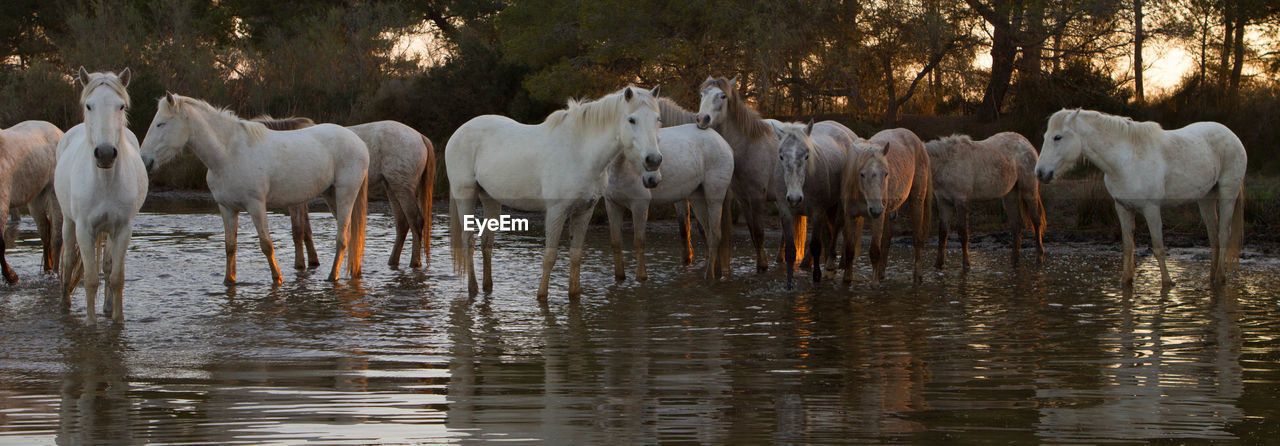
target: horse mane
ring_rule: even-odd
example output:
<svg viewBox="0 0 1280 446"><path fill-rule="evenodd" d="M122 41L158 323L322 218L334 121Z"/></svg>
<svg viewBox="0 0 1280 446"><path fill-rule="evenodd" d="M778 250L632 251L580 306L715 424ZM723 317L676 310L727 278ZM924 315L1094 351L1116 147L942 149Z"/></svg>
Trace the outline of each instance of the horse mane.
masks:
<svg viewBox="0 0 1280 446"><path fill-rule="evenodd" d="M763 122L761 117L757 111L744 103L741 96L737 90L731 87L730 81L722 77L708 79L701 85L700 90L705 90L710 87L716 87L727 94L726 109L726 117L745 132L746 136L752 139L756 139L770 136L772 132L771 126Z"/></svg>
<svg viewBox="0 0 1280 446"><path fill-rule="evenodd" d="M1075 110L1063 109L1051 115L1048 129L1061 128L1067 124L1068 120L1084 119L1087 124L1102 132L1124 135L1130 144L1139 147L1158 146L1164 136L1164 129L1159 123L1151 121L1136 121L1128 117L1113 115L1093 110L1073 109Z"/></svg>
<svg viewBox="0 0 1280 446"><path fill-rule="evenodd" d="M262 124L270 130L279 131L295 130L314 126L315 122L309 118L305 117L292 117L277 119L267 114L262 114L251 120Z"/></svg>
<svg viewBox="0 0 1280 446"><path fill-rule="evenodd" d="M658 98L658 104L663 127L668 127L696 122L696 113L686 110L674 101L666 97Z"/></svg>
<svg viewBox="0 0 1280 446"><path fill-rule="evenodd" d="M974 142L970 136L962 134L952 134L952 135L927 142L925 146L927 153L932 157L943 157L952 154L957 146L963 144L973 144Z"/></svg>
<svg viewBox="0 0 1280 446"><path fill-rule="evenodd" d="M98 87L103 86L110 88L122 98L123 98L126 108L130 108L131 102L130 97L125 86L119 77L115 73L105 72L90 73L88 80L81 79L84 85L81 93L80 100L80 105L84 105L90 93Z"/></svg>
<svg viewBox="0 0 1280 446"><path fill-rule="evenodd" d="M627 106L628 100L625 96L626 89L631 88L639 89L633 86L628 86L621 90L606 95L594 101L570 98L567 103L567 108L553 112L546 119L544 123L553 127L559 126L571 119L577 122L581 122L587 128L598 129L614 125L617 119L627 114ZM645 101L641 106L651 107L658 113L658 103L652 95L633 94L631 99Z"/></svg>
<svg viewBox="0 0 1280 446"><path fill-rule="evenodd" d="M250 141L257 141L263 139L267 134L268 128L264 123L250 120L245 120L226 107L216 107L203 100L185 96L173 95L176 102L184 107L194 106L208 113L220 116L233 121L239 123L248 135ZM162 105L167 101L161 100Z"/></svg>

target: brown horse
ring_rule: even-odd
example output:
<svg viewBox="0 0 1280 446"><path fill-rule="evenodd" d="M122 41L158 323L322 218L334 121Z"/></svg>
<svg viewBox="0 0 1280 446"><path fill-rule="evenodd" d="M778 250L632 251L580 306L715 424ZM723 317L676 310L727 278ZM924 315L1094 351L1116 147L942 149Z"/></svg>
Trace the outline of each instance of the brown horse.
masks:
<svg viewBox="0 0 1280 446"><path fill-rule="evenodd" d="M410 266L414 268L421 266L420 254L430 260L431 204L435 174L435 157L432 143L424 136L406 125L393 121L380 121L347 127L365 141L370 153L370 185L385 184L396 227L396 238L388 265L397 267L408 234L413 236ZM290 207L292 234L295 245L295 269L319 266L319 261L313 242L306 203ZM296 117L277 119L265 116L254 119L273 130L293 130L313 126L314 122L310 118ZM306 259L304 263L304 245Z"/></svg>
<svg viewBox="0 0 1280 446"><path fill-rule="evenodd" d="M0 222L7 222L10 209L28 205L29 212L35 220L43 246L43 268L46 273L52 273L58 262L61 242L61 213L53 192L53 181L56 162L56 147L63 134L55 125L42 121L26 121L0 131ZM16 283L18 278L5 259L5 243L11 241L0 235L0 268L7 283ZM15 230L10 236L16 236Z"/></svg>
<svg viewBox="0 0 1280 446"><path fill-rule="evenodd" d="M1011 262L1015 267L1019 262L1023 227L1033 229L1037 253L1037 261L1043 261L1044 253L1042 239L1045 222L1045 216L1034 171L1038 156L1034 147L1023 135L1012 132L1003 132L981 141L973 141L969 136L955 135L926 143L926 149L930 158L933 186L938 212L938 250L936 267L940 269L944 266L947 240L952 216L956 214L963 256L963 268L968 269L970 265L968 208L972 201L1002 199L1010 228L1012 244Z"/></svg>
<svg viewBox="0 0 1280 446"><path fill-rule="evenodd" d="M845 282L852 281L852 263L860 248L863 219L871 219L872 238L869 254L873 270L873 282L878 283L884 279L893 221L903 208L913 223L913 242L915 254L914 280L918 283L922 280L923 249L928 233L930 186L930 161L922 141L911 131L904 129L888 129L875 134L868 140L858 140L849 155L844 172L841 193L845 214L846 255L842 261Z"/></svg>

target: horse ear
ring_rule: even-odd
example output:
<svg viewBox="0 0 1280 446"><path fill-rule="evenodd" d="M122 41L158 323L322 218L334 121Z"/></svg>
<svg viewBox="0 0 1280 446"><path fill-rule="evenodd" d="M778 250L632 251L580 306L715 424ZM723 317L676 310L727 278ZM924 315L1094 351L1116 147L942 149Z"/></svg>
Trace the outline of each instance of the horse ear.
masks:
<svg viewBox="0 0 1280 446"><path fill-rule="evenodd" d="M123 86L127 87L131 80L131 73L130 69L126 67L126 68L117 75L121 81Z"/></svg>
<svg viewBox="0 0 1280 446"><path fill-rule="evenodd" d="M888 151L889 151L890 145L887 141L883 146L882 151L881 149L882 155L887 155Z"/></svg>
<svg viewBox="0 0 1280 446"><path fill-rule="evenodd" d="M813 118L811 118L808 122L805 128L805 132L806 136L811 136L811 135L815 122Z"/></svg>
<svg viewBox="0 0 1280 446"><path fill-rule="evenodd" d="M166 92L165 101L171 106L177 105L176 104L176 102L171 92Z"/></svg>
<svg viewBox="0 0 1280 446"><path fill-rule="evenodd" d="M738 81L739 76L734 76L733 78L729 80L728 85L729 83L729 89L732 90L736 88L736 85Z"/></svg>
<svg viewBox="0 0 1280 446"><path fill-rule="evenodd" d="M782 131L780 127L778 127L777 123L771 122L770 123L769 122L770 126L771 126L773 131L776 138L781 139L782 135Z"/></svg>
<svg viewBox="0 0 1280 446"><path fill-rule="evenodd" d="M629 102L632 98L634 94L631 88L627 87L624 92L624 99Z"/></svg>
<svg viewBox="0 0 1280 446"><path fill-rule="evenodd" d="M659 96L661 85L656 85L651 91L651 95L656 98Z"/></svg>
<svg viewBox="0 0 1280 446"><path fill-rule="evenodd" d="M77 72L75 80L79 82L82 87L85 86L89 78L89 74L86 69L82 66L80 66Z"/></svg>

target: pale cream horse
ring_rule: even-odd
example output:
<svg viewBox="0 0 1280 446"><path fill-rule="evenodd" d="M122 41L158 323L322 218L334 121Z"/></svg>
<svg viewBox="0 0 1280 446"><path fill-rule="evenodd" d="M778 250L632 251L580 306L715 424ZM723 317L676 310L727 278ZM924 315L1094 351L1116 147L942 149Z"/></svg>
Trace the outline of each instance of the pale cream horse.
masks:
<svg viewBox="0 0 1280 446"><path fill-rule="evenodd" d="M872 281L877 284L884 279L890 242L893 235L894 214L900 210L912 220L914 260L913 280L918 283L922 280L923 248L928 234L931 200L930 161L922 141L911 131L899 128L884 130L865 140L859 139L849 154L844 172L841 193L845 215L846 256L842 260L845 282L853 280L851 266L860 248L863 220L870 218L872 235L869 254L873 269Z"/></svg>
<svg viewBox="0 0 1280 446"><path fill-rule="evenodd" d="M290 207L322 195L336 220L335 257L327 280L336 281L345 254L348 273L353 280L361 276L367 211L367 181L369 154L365 144L356 134L340 126L325 124L294 131L271 131L261 123L242 119L227 110L216 108L201 100L170 94L158 101L157 111L143 143L143 156L149 167L156 168L188 146L208 169L206 180L214 198L218 203L224 225L227 260L224 284L235 284L235 257L239 212L244 211L250 215L257 230L260 246L269 263L273 286L282 283L282 276L275 258L267 220L266 207Z"/></svg>
<svg viewBox="0 0 1280 446"><path fill-rule="evenodd" d="M1199 122L1174 130L1165 130L1156 122L1136 122L1131 119L1088 110L1064 110L1051 114L1036 171L1038 178L1045 183L1070 170L1080 159L1086 159L1101 170L1121 225L1123 244L1123 263L1122 284L1131 286L1135 272L1133 231L1136 212L1141 212L1146 220L1164 285L1173 284L1166 266L1166 254L1162 236L1161 207L1195 201L1206 226L1212 251L1210 282L1214 285L1223 284L1238 262L1243 238L1243 186L1247 164L1246 152L1238 137L1227 126L1214 122Z"/></svg>
<svg viewBox="0 0 1280 446"><path fill-rule="evenodd" d="M1032 228L1038 261L1043 261L1044 251L1042 239L1045 222L1045 216L1034 172L1037 156L1034 146L1022 135L1012 132L1002 132L980 141L975 141L965 135L955 135L928 142L925 146L930 158L931 176L938 214L938 247L936 268L944 267L947 240L953 216L957 217L964 269L970 268L969 241L969 205L975 201L1002 199L1011 234L1011 263L1016 266L1019 262L1023 227Z"/></svg>
<svg viewBox="0 0 1280 446"><path fill-rule="evenodd" d="M144 202L148 189L148 177L138 150L137 139L127 128L126 110L130 102L126 87L131 77L128 68L120 73L88 73L82 66L77 79L83 86L80 102L86 121L72 128L60 139L57 149L58 158L54 180L55 192L63 217L62 233L64 238L60 264L63 301L69 307L71 294L83 275L86 303L86 324L96 324L95 303L100 271L106 278L105 300L106 312L117 322L123 322L122 301L125 256L132 233L132 221ZM105 250L98 249L105 240Z"/></svg>
<svg viewBox="0 0 1280 446"><path fill-rule="evenodd" d="M476 219L475 200L481 200L485 218L499 218L502 206L528 211L544 212L546 216L546 241L537 298L544 301L549 293L549 276L557 256L561 234L567 221L572 234L568 295L576 298L581 292L579 275L587 226L596 203L606 190L606 169L621 152L641 176L643 184L652 187L660 182L659 113L655 92L631 86L587 103L570 100L567 108L553 113L540 125L524 125L504 116L488 115L473 118L455 131L446 146L445 159L450 185L450 240L455 272L466 275L469 294L477 293L473 253L474 232L464 232L463 218ZM482 234L485 292L492 291L491 265L493 230Z"/></svg>
<svg viewBox="0 0 1280 446"><path fill-rule="evenodd" d="M394 268L398 267L403 247L408 235L412 235L410 268L418 268L423 264L422 257L430 262L431 208L436 169L436 162L433 145L428 138L410 127L399 122L387 120L349 126L368 146L370 158L369 186L384 185L396 228L396 236L388 265ZM289 208L295 252L295 269L319 266L318 256L314 246L307 208L305 203ZM299 117L276 119L267 116L253 119L273 130L295 130L315 125L311 119Z"/></svg>
<svg viewBox="0 0 1280 446"><path fill-rule="evenodd" d="M54 197L53 181L56 163L56 147L63 134L55 125L44 121L25 121L0 131L0 180L0 222L8 221L10 215L16 217L18 208L25 206L35 221L43 247L43 268L46 273L53 272L59 257L58 253L61 243L61 214ZM6 230L0 243L0 268L7 283L16 283L18 278L5 259L5 250L17 237L17 231Z"/></svg>

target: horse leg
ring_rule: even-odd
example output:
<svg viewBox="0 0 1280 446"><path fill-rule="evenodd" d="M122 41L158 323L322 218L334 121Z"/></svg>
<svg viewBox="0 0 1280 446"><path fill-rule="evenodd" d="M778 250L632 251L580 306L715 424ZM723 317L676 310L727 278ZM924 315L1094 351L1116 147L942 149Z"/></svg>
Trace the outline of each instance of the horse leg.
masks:
<svg viewBox="0 0 1280 446"><path fill-rule="evenodd" d="M1219 259L1221 246L1217 231L1218 225L1217 204L1215 198L1203 198L1198 201L1199 210L1203 221L1206 227L1211 248L1211 261L1210 270L1211 282L1217 280L1217 276L1219 269Z"/></svg>
<svg viewBox="0 0 1280 446"><path fill-rule="evenodd" d="M754 249L756 254L757 268L757 272L762 273L768 270L768 263L765 252L764 241L764 231L762 218L763 208L763 202L756 200L744 200L747 223Z"/></svg>
<svg viewBox="0 0 1280 446"><path fill-rule="evenodd" d="M870 255L872 263L873 271L872 277L873 283L878 285L885 277L885 271L887 267L887 256L892 234L891 229L892 220L886 215L882 214L881 216L872 219L871 229L872 237L870 249Z"/></svg>
<svg viewBox="0 0 1280 446"><path fill-rule="evenodd" d="M308 268L316 268L321 265L313 239L313 231L310 223L308 206L305 204L300 207L301 223L303 230L303 240L306 247L308 258Z"/></svg>
<svg viewBox="0 0 1280 446"><path fill-rule="evenodd" d="M291 236L294 244L295 258L294 268L298 270L302 270L306 268L306 258L304 242L305 231L302 220L305 218L302 214L301 208L306 206L305 203L289 207L288 212L290 217L291 229Z"/></svg>
<svg viewBox="0 0 1280 446"><path fill-rule="evenodd" d="M549 208L546 215L545 232L545 243L542 267L542 274L537 296L539 300L545 302L549 294L549 275L557 257L559 241L566 222L569 216L567 206L561 205Z"/></svg>
<svg viewBox="0 0 1280 446"><path fill-rule="evenodd" d="M86 325L96 325L96 300L101 270L98 257L98 237L88 224L77 228L76 238L83 242L78 244L83 270L83 283L86 300Z"/></svg>
<svg viewBox="0 0 1280 446"><path fill-rule="evenodd" d="M1043 263L1045 254L1045 250L1043 244L1043 233L1045 228L1044 209L1038 191L1038 187L1032 179L1032 185L1024 191L1022 199L1033 229L1035 240L1037 259L1037 263Z"/></svg>
<svg viewBox="0 0 1280 446"><path fill-rule="evenodd" d="M610 239L611 251L613 259L615 278L616 282L623 282L625 279L625 262L622 251L622 236L621 231L623 215L621 205L610 199L606 198L604 201L610 229Z"/></svg>
<svg viewBox="0 0 1280 446"><path fill-rule="evenodd" d="M221 215L224 226L224 238L226 258L224 285L234 285L236 281L235 274L235 260L237 239L238 221L238 212L223 205L219 205ZM87 263L84 268L88 269Z"/></svg>
<svg viewBox="0 0 1280 446"><path fill-rule="evenodd" d="M1011 244L1011 254L1010 258L1011 264L1015 268L1019 265L1022 235L1022 214L1020 208L1019 200L1015 192L1003 196L1003 203L1010 230Z"/></svg>
<svg viewBox="0 0 1280 446"><path fill-rule="evenodd" d="M696 191L689 206L700 226L705 228L703 232L706 238L706 257L707 267L705 273L705 279L710 280L715 279L718 266L716 251L721 236L719 224L722 202L713 202L705 197L705 193L701 191Z"/></svg>
<svg viewBox="0 0 1280 446"><path fill-rule="evenodd" d="M53 239L53 233L51 217L49 211L49 202L47 198L46 193L42 193L33 200L28 206L28 211L33 218L36 224L42 247L42 268L44 273L49 274L54 272L56 255L54 254L55 242Z"/></svg>
<svg viewBox="0 0 1280 446"><path fill-rule="evenodd" d="M927 240L929 227L929 223L926 219L928 202L921 196L912 202L912 215L913 235L912 239L914 255L914 259L913 280L915 284L920 284L923 279L923 275L924 261L923 254Z"/></svg>
<svg viewBox="0 0 1280 446"><path fill-rule="evenodd" d="M409 223L403 209L398 202L396 194L388 186L387 191L388 199L391 209L396 233L392 251L387 265L393 269L398 269L400 259L403 247L409 232ZM412 256L411 267L417 267L413 263L417 261L418 254L416 251Z"/></svg>
<svg viewBox="0 0 1280 446"><path fill-rule="evenodd" d="M492 259L495 237L494 231L490 230L483 233L481 238L483 274L482 291L486 293L491 293L493 289L492 264ZM501 218L501 206L500 202L487 194L481 191L480 197L487 221L495 221Z"/></svg>
<svg viewBox="0 0 1280 446"><path fill-rule="evenodd" d="M938 220L937 224L938 232L937 258L935 266L938 270L944 268L946 253L946 246L949 235L952 215L954 211L954 205L947 200L939 199L936 201L938 212Z"/></svg>
<svg viewBox="0 0 1280 446"><path fill-rule="evenodd" d="M5 254L11 234L6 233L9 231L4 231L0 233L0 269L2 269L5 282L9 284L13 284L18 282L18 277L8 263ZM8 216L9 208L7 200L0 202L0 221L8 221Z"/></svg>
<svg viewBox="0 0 1280 446"><path fill-rule="evenodd" d="M964 271L968 271L971 265L970 260L969 240L970 236L969 227L970 223L969 216L969 202L960 200L956 202L956 213L959 230L958 229L962 250L962 266Z"/></svg>
<svg viewBox="0 0 1280 446"><path fill-rule="evenodd" d="M348 227L350 223L351 212L355 199L355 193L342 194L336 186L328 192L323 197L335 218L336 227L335 242L335 255L328 281L337 281L339 274L343 257L348 254L347 249L350 243Z"/></svg>
<svg viewBox="0 0 1280 446"><path fill-rule="evenodd" d="M1122 262L1123 266L1122 279L1122 285L1126 287L1131 287L1134 279L1134 238L1133 233L1135 222L1134 212L1117 201L1114 205L1121 226L1122 244Z"/></svg>
<svg viewBox="0 0 1280 446"><path fill-rule="evenodd" d="M1244 194L1243 189L1239 186L1232 188L1218 186L1218 237L1220 242L1217 281L1213 281L1211 276L1211 285L1219 285L1225 283L1227 278L1228 268L1235 264L1237 259L1228 259L1232 255L1239 256L1239 243L1232 239L1238 239L1239 234L1233 234L1233 227L1238 212L1244 212L1244 209L1237 209L1237 201L1241 198L1238 194Z"/></svg>
<svg viewBox="0 0 1280 446"><path fill-rule="evenodd" d="M110 314L114 322L123 323L123 301L122 289L123 291L125 257L131 237L132 227L127 223L121 228L117 229L113 235L108 238L108 244L106 248L108 258L111 266L110 271L106 273L106 294L112 306Z"/></svg>
<svg viewBox="0 0 1280 446"><path fill-rule="evenodd" d="M569 298L576 298L581 295L580 274L587 228L594 208L593 204L572 217L570 224L571 235L570 256ZM637 279L642 280L644 273L642 269L637 274ZM643 237L643 228L639 234ZM641 220L641 229L643 226L643 220ZM643 252L641 247L637 252ZM645 208L647 214L647 202ZM642 259L640 265L644 265Z"/></svg>
<svg viewBox="0 0 1280 446"><path fill-rule="evenodd" d="M457 214L450 217L456 221L451 222L451 236L457 236L460 242L450 242L458 244L459 248L453 248L455 267L460 264L467 274L468 292L471 297L479 292L475 274L474 255L475 233L466 229L466 216L475 216L475 200L478 194L477 186L459 186L450 192L453 200L451 213Z"/></svg>
<svg viewBox="0 0 1280 446"><path fill-rule="evenodd" d="M828 237L825 219L822 215L815 213L814 221L818 223L814 227L814 234L812 238L809 242L809 248L806 253L806 261L811 263L811 270L814 283L820 282L822 277L822 272L821 257L823 253L825 238Z"/></svg>
<svg viewBox="0 0 1280 446"><path fill-rule="evenodd" d="M410 267L415 269L423 266L424 256L429 256L429 249L425 248L429 235L425 233L425 219L414 200L413 192L400 191L394 194L395 199L390 199L393 215L397 221L397 238L404 238L399 233L398 222L403 221L408 228L408 236L412 238L411 246ZM388 185L388 190L393 189Z"/></svg>
<svg viewBox="0 0 1280 446"><path fill-rule="evenodd" d="M1152 248L1158 262L1161 271L1162 285L1168 286L1173 284L1166 265L1166 252L1163 240L1162 227L1162 219L1159 204L1150 204L1142 209L1143 216L1147 223L1152 242Z"/></svg>
<svg viewBox="0 0 1280 446"><path fill-rule="evenodd" d="M688 200L684 200L674 205L678 225L682 243L680 244L684 249L684 254L682 257L682 261L685 266L692 265L693 259L693 253L691 237L691 224L689 219L690 207Z"/></svg>
<svg viewBox="0 0 1280 446"><path fill-rule="evenodd" d="M96 257L101 265L102 277L106 283L103 292L103 316L108 317L112 317L112 305L111 284L108 279L109 279L113 270L113 265L112 258L107 247L110 242L109 236L110 232L106 231L100 233L95 243L96 251Z"/></svg>
<svg viewBox="0 0 1280 446"><path fill-rule="evenodd" d="M20 215L15 212L10 214L7 220L3 231L0 235L3 239L6 248L12 248L16 247L16 242L20 234Z"/></svg>
<svg viewBox="0 0 1280 446"><path fill-rule="evenodd" d="M633 244L637 259L637 268L636 277L637 281L643 282L647 280L646 255L646 233L647 217L650 201L646 199L637 199L632 201L631 208L633 223L633 233L634 237Z"/></svg>
<svg viewBox="0 0 1280 446"><path fill-rule="evenodd" d="M797 250L796 244L798 237L795 233L797 224L795 216L790 211L786 204L779 204L778 208L781 220L783 248L783 259L786 272L786 286L788 290L793 288L794 275Z"/></svg>
<svg viewBox="0 0 1280 446"><path fill-rule="evenodd" d="M257 232L261 249L268 262L271 272L273 287L282 284L282 276L274 254L274 248L270 234L270 229L268 225L265 203L258 203L251 205L248 211Z"/></svg>
<svg viewBox="0 0 1280 446"><path fill-rule="evenodd" d="M861 244L864 221L864 217L850 217L846 215L846 220L844 229L845 237L845 252L841 262L841 267L844 272L843 282L846 284L852 282L852 266L861 252Z"/></svg>

